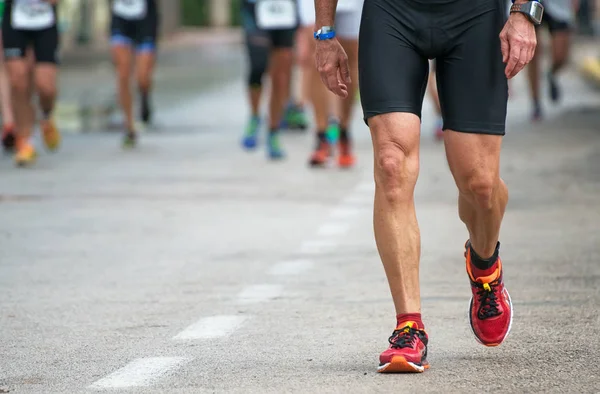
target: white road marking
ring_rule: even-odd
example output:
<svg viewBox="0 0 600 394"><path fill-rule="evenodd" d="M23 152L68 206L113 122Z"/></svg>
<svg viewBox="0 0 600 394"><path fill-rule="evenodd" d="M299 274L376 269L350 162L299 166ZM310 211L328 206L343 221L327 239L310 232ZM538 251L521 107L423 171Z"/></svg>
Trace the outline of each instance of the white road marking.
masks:
<svg viewBox="0 0 600 394"><path fill-rule="evenodd" d="M301 273L310 269L314 264L311 260L292 260L279 263L271 267L268 272L269 275L278 276L286 276L297 275Z"/></svg>
<svg viewBox="0 0 600 394"><path fill-rule="evenodd" d="M89 388L96 389L129 388L132 387L147 387L190 360L189 358L177 357L150 357L148 358L141 358L134 360L123 367L90 385Z"/></svg>
<svg viewBox="0 0 600 394"><path fill-rule="evenodd" d="M348 224L343 222L329 222L331 223L326 223L321 226L317 231L317 237L328 237L342 235L348 231Z"/></svg>
<svg viewBox="0 0 600 394"><path fill-rule="evenodd" d="M189 326L174 337L173 340L184 340L207 339L217 338L227 336L231 334L241 326L247 318L245 316L237 315L218 315L204 318Z"/></svg>
<svg viewBox="0 0 600 394"><path fill-rule="evenodd" d="M239 293L238 297L238 301L241 303L246 304L263 302L271 300L281 295L283 291L283 286L274 284L262 284L260 285L255 285L249 286L245 288Z"/></svg>
<svg viewBox="0 0 600 394"><path fill-rule="evenodd" d="M308 241L302 243L300 250L300 253L305 254L318 254L330 251L334 249L338 244L338 242L331 239L326 239L322 240Z"/></svg>

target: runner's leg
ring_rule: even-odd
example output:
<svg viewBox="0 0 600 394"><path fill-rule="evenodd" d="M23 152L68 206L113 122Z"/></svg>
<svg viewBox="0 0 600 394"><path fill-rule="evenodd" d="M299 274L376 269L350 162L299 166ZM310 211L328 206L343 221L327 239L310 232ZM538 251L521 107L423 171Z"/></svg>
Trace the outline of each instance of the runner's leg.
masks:
<svg viewBox="0 0 600 394"><path fill-rule="evenodd" d="M60 143L60 134L56 126L52 117L55 106L57 94L57 79L58 71L56 54L58 47L58 32L56 27L36 32L34 43L35 66L34 73L35 89L39 97L39 103L42 114L41 128L44 142L46 146L49 150L56 150Z"/></svg>
<svg viewBox="0 0 600 394"><path fill-rule="evenodd" d="M2 50L0 52L0 96L2 120L3 123L2 128L2 143L5 149L10 150L14 149L15 139L15 120L13 110L11 94L7 68ZM2 37L1 30L0 33L0 48L3 48Z"/></svg>
<svg viewBox="0 0 600 394"><path fill-rule="evenodd" d="M136 72L138 87L140 93L141 103L141 118L144 123L149 123L151 119L150 97L152 86L152 82L155 64L155 55L154 48L144 47L138 47L135 61L136 65Z"/></svg>
<svg viewBox="0 0 600 394"><path fill-rule="evenodd" d="M543 54L543 46L539 42L539 33L538 36L538 44L531 62L527 66L527 74L532 102L533 107L532 116L532 120L536 121L542 119L542 111L540 95L540 73L541 61ZM541 31L539 28L537 32Z"/></svg>
<svg viewBox="0 0 600 394"><path fill-rule="evenodd" d="M248 58L248 75L247 80L248 98L251 112L251 116L245 129L242 141L242 146L247 149L252 149L257 146L260 121L260 110L264 76L267 71L271 41L267 33L261 30L257 27L255 17L254 4L244 2L241 9L242 23L245 35L246 50Z"/></svg>
<svg viewBox="0 0 600 394"><path fill-rule="evenodd" d="M552 101L557 102L560 100L561 92L558 84L556 80L557 73L561 71L567 63L569 57L571 37L571 28L568 23L565 22L561 23L557 23L551 35L551 48L552 60L551 67L548 73L548 79L550 96Z"/></svg>
<svg viewBox="0 0 600 394"><path fill-rule="evenodd" d="M271 81L271 95L269 103L269 121L268 154L271 159L278 159L283 158L284 154L281 148L279 140L279 129L285 109L286 101L290 95L291 76L293 61L293 49L294 45L295 29L277 30L271 32L272 42L272 47L269 62L269 73Z"/></svg>
<svg viewBox="0 0 600 394"><path fill-rule="evenodd" d="M452 33L460 37L451 49L440 58L437 65L440 101L444 116L445 144L448 163L459 192L458 205L460 218L466 225L469 237L466 247L467 271L471 282L472 298L469 306L471 327L478 341L487 346L497 346L507 337L512 321L512 304L502 278L502 265L499 255L499 233L508 199L507 187L500 177L500 150L505 128L508 94L508 88L498 36L504 25L503 9L496 9L481 14L459 25Z"/></svg>

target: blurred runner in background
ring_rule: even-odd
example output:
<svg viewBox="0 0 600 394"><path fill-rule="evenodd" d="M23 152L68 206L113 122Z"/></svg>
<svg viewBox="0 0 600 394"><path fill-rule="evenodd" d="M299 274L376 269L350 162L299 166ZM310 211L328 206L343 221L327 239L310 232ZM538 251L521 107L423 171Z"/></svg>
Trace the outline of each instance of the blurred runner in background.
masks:
<svg viewBox="0 0 600 394"><path fill-rule="evenodd" d="M552 102L557 103L561 97L561 90L558 84L557 77L558 72L565 66L568 60L571 38L571 33L574 26L577 0L544 0L542 2L545 7L543 21L543 25L548 29L551 39L550 45L551 59L550 67L545 76L548 86L548 91ZM543 116L543 112L540 94L540 82L542 79L540 73L544 45L538 45L534 57L528 67L528 74L533 108L532 111L532 121L539 121Z"/></svg>
<svg viewBox="0 0 600 394"><path fill-rule="evenodd" d="M5 150L9 152L13 150L15 145L14 120L10 88L3 52L0 52L0 109L2 117L2 144ZM5 5L5 0L0 0L0 24L4 15ZM2 47L2 37L0 31L0 47Z"/></svg>
<svg viewBox="0 0 600 394"><path fill-rule="evenodd" d="M130 82L134 63L140 97L140 118L146 124L150 124L152 113L150 98L156 54L159 23L159 18L156 0L112 0L111 37L112 56L116 69L119 98L123 110L125 121L125 133L122 146L129 148L136 146L137 136L133 112L133 99L130 88Z"/></svg>
<svg viewBox="0 0 600 394"><path fill-rule="evenodd" d="M310 54L308 53L310 44L303 33L302 29L298 28L296 32L295 37L295 64L300 75L296 80L292 74L290 91L291 95L286 108L281 127L291 130L303 131L308 128L308 122L306 112L306 105L310 100L310 81L307 77L307 72L313 65Z"/></svg>
<svg viewBox="0 0 600 394"><path fill-rule="evenodd" d="M245 33L246 45L249 60L248 91L251 110L251 117L246 127L242 142L244 148L250 150L256 148L261 121L260 116L260 106L263 89L263 78L268 69L271 81L271 86L269 108L269 132L267 138L267 154L269 158L274 160L281 159L285 156L280 143L280 131L286 104L290 97L291 77L294 42L297 26L297 3L293 0L243 0L241 11L243 28Z"/></svg>
<svg viewBox="0 0 600 394"><path fill-rule="evenodd" d="M57 60L59 39L57 25L56 0L6 0L5 5L5 14L2 23L2 34L5 63L8 71L12 100L16 122L16 148L15 161L17 165L22 166L32 163L37 155L31 140L32 133L36 119L36 112L32 102L33 92L37 91L42 114L41 127L44 142L48 150L55 151L60 143L60 134L52 119L57 93ZM35 58L35 64L28 58L28 47L32 47Z"/></svg>
<svg viewBox="0 0 600 394"><path fill-rule="evenodd" d="M348 98L342 100L336 97L323 85L319 74L314 65L310 71L311 87L311 98L315 118L316 138L316 146L309 159L309 164L314 167L319 167L325 165L333 155L333 148L334 138L328 137L327 129L333 127L330 117L333 113L339 117L338 165L343 168L351 167L355 163L355 158L352 152L350 129L358 88L358 37L364 0L338 0L335 19L336 36L346 51L350 66L352 82L348 88ZM300 0L300 21L306 34L310 40L310 52L312 60L315 46L315 15L314 0Z"/></svg>

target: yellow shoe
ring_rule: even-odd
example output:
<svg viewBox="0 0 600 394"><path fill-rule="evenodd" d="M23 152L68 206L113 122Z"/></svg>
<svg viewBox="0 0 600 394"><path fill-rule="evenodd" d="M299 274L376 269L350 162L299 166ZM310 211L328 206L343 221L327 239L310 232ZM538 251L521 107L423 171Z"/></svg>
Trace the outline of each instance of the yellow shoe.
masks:
<svg viewBox="0 0 600 394"><path fill-rule="evenodd" d="M24 143L19 146L15 155L15 164L21 167L29 165L34 162L37 155L34 146L29 143Z"/></svg>
<svg viewBox="0 0 600 394"><path fill-rule="evenodd" d="M42 121L41 125L44 144L48 150L53 151L57 150L59 146L61 141L61 137L60 132L51 118L46 120Z"/></svg>

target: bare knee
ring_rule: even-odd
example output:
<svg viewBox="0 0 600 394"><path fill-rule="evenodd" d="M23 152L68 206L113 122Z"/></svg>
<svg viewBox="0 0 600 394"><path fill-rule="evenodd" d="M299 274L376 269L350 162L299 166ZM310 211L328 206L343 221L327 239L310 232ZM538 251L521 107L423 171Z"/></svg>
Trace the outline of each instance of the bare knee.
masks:
<svg viewBox="0 0 600 394"><path fill-rule="evenodd" d="M491 171L481 170L477 170L458 183L460 193L467 197L467 199L480 208L486 210L492 209L493 203L494 195L499 183L499 176Z"/></svg>
<svg viewBox="0 0 600 394"><path fill-rule="evenodd" d="M129 70L119 70L118 73L117 78L120 88L125 89L129 89L130 79L130 75Z"/></svg>
<svg viewBox="0 0 600 394"><path fill-rule="evenodd" d="M36 87L36 89L39 95L44 98L52 98L56 96L56 87L54 84L50 83L38 83Z"/></svg>
<svg viewBox="0 0 600 394"><path fill-rule="evenodd" d="M19 96L25 96L29 94L31 86L31 81L27 73L11 73L10 78L10 84L11 92Z"/></svg>
<svg viewBox="0 0 600 394"><path fill-rule="evenodd" d="M368 120L372 135L375 158L375 180L378 191L384 195L389 204L400 204L412 201L414 196L414 190L419 172L419 130L420 120L416 115L401 113L390 113L376 116Z"/></svg>
<svg viewBox="0 0 600 394"><path fill-rule="evenodd" d="M415 187L419 171L419 164L417 152L410 150L399 141L390 141L379 144L375 148L375 181L377 186L389 203L394 205L409 201L412 201Z"/></svg>
<svg viewBox="0 0 600 394"><path fill-rule="evenodd" d="M286 75L285 74L291 71L291 69L293 62L293 53L291 49L283 48L273 50L272 55L272 72Z"/></svg>

